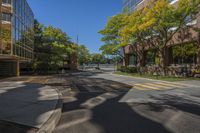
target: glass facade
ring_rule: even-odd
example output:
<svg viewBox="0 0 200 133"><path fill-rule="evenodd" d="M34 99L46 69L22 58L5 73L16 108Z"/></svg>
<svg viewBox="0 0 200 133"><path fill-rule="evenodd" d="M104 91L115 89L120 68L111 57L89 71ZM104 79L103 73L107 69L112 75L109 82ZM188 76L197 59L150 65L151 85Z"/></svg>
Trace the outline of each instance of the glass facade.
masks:
<svg viewBox="0 0 200 133"><path fill-rule="evenodd" d="M34 17L33 13L28 4L26 0L3 0L1 4L1 33L0 55L9 55L13 58L26 60L31 59L33 58L33 54L34 36ZM6 6L4 5L6 2ZM10 6L7 5L11 4L10 5Z"/></svg>
<svg viewBox="0 0 200 133"><path fill-rule="evenodd" d="M124 10L128 10L130 12L134 11L136 7L142 0L123 0L123 8Z"/></svg>

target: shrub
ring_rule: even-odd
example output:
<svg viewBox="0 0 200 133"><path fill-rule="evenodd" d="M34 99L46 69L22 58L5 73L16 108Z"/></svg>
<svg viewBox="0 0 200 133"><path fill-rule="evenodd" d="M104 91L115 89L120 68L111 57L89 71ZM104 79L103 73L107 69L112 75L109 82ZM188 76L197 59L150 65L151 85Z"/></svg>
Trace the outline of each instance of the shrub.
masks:
<svg viewBox="0 0 200 133"><path fill-rule="evenodd" d="M137 73L137 67L130 67L122 66L118 68L118 71L130 73Z"/></svg>

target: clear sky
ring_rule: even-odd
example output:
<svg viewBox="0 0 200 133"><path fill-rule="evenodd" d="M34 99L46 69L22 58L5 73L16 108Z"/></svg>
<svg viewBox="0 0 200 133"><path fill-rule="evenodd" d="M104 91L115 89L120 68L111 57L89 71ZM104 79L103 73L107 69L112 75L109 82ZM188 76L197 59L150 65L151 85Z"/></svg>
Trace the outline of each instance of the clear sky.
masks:
<svg viewBox="0 0 200 133"><path fill-rule="evenodd" d="M52 25L55 27L61 28L64 31L72 38L72 41L76 41L77 35L79 35L79 43L85 45L89 48L91 52L99 52L99 47L104 43L100 41L101 36L97 32L104 27L109 17L121 12L122 8L122 0L28 0L29 3L35 15L35 18L41 23L45 25Z"/></svg>

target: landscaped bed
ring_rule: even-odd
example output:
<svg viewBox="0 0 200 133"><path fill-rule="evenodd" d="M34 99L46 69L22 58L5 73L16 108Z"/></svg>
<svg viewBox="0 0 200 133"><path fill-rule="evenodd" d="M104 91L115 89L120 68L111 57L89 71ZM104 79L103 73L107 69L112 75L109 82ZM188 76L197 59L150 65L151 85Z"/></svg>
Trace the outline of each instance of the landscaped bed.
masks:
<svg viewBox="0 0 200 133"><path fill-rule="evenodd" d="M193 80L199 80L200 82L200 78L194 78L190 77L192 78L177 77L163 76L149 75L145 75L147 74L143 75L136 73L131 73L116 71L118 72L114 72L114 74L122 75L136 77L145 78L152 79L156 79L165 81L169 81L174 82L178 81Z"/></svg>

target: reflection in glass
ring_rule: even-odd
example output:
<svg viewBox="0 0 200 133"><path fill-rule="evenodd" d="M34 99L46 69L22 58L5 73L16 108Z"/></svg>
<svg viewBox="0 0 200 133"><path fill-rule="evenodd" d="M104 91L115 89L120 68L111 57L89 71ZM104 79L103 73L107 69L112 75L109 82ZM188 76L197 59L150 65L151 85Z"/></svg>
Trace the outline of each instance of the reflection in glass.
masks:
<svg viewBox="0 0 200 133"><path fill-rule="evenodd" d="M13 55L21 57L25 59L32 59L33 57L33 50L34 40L33 35L34 37L34 28L33 30L34 24L34 17L33 13L28 4L26 0L15 0L12 2L13 8L13 13L14 11L12 18L12 33L13 51Z"/></svg>

